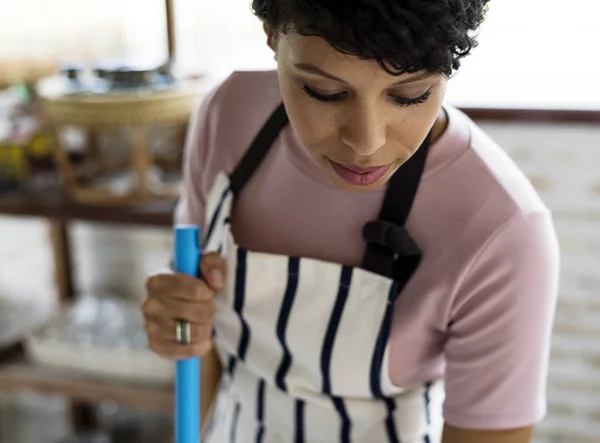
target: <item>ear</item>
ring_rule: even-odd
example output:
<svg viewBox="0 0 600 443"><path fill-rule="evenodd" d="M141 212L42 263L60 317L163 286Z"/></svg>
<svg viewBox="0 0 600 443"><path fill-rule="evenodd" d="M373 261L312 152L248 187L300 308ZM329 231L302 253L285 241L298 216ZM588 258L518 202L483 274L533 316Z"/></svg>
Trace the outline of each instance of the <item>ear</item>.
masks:
<svg viewBox="0 0 600 443"><path fill-rule="evenodd" d="M274 30L265 22L263 22L263 28L265 33L267 37L267 44L275 53L276 55L277 51L276 38L276 34Z"/></svg>

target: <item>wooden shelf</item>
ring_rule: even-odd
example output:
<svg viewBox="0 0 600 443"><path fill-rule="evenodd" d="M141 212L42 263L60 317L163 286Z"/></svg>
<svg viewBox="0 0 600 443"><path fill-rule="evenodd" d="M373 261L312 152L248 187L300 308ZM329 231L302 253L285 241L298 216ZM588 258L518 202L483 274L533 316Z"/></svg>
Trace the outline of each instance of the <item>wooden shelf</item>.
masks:
<svg viewBox="0 0 600 443"><path fill-rule="evenodd" d="M600 109L582 109L520 108L493 107L487 108L463 106L459 108L472 119L478 121L486 121L510 123L533 123L550 124L554 123L561 124L596 124L600 122Z"/></svg>
<svg viewBox="0 0 600 443"><path fill-rule="evenodd" d="M107 207L84 205L76 203L68 199L64 194L56 192L40 193L0 194L0 214L16 216L43 217L61 221L78 220L102 223L129 224L163 227L171 227L175 202L154 203L134 206L120 207Z"/></svg>
<svg viewBox="0 0 600 443"><path fill-rule="evenodd" d="M94 428L94 415L92 406L106 400L111 400L120 405L140 411L152 411L172 414L174 409L173 385L141 383L114 378L93 376L85 373L40 365L28 360L21 346L9 351L0 352L0 390L32 390L43 393L63 395L71 400L70 423L75 432ZM0 214L12 216L47 218L50 223L50 238L56 266L55 270L60 299L64 301L72 301L76 294L73 286L72 265L68 224L73 220L102 223L150 226L170 228L172 224L175 201L122 207L106 207L77 204L60 191L0 194Z"/></svg>
<svg viewBox="0 0 600 443"><path fill-rule="evenodd" d="M172 414L174 406L173 384L146 384L116 379L96 377L85 374L35 364L28 360L20 346L0 355L0 390L33 390L44 393L64 395L75 401L91 404L97 404L106 400L112 400L122 406L129 407L139 411L152 411Z"/></svg>
<svg viewBox="0 0 600 443"><path fill-rule="evenodd" d="M43 393L63 395L71 400L70 422L74 431L82 431L94 428L93 410L91 406L110 399L120 405L140 411L164 412L172 415L174 408L173 384L151 384L106 377L100 377L75 371L40 365L28 360L22 348L18 346L8 351L0 352L0 390L31 390ZM103 207L79 204L70 200L63 192L47 192L0 194L0 214L12 216L47 218L50 223L50 238L56 266L55 270L60 299L64 301L72 301L75 296L72 273L69 232L68 226L70 221L75 220L102 223L164 227L171 227L175 201L123 207Z"/></svg>

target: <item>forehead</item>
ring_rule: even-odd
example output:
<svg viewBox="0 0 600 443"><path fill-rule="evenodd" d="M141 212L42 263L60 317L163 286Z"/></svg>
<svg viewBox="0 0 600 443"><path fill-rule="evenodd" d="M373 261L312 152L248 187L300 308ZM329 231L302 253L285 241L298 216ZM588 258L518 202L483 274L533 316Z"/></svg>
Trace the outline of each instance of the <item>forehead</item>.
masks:
<svg viewBox="0 0 600 443"><path fill-rule="evenodd" d="M337 75L345 72L346 76L352 73L364 73L368 72L370 75L385 76L389 78L395 78L383 70L376 61L370 60L364 60L352 55L345 54L337 50L333 47L324 39L320 37L310 36L304 36L291 31L286 34L280 35L279 50L285 54L283 60L291 64L310 64Z"/></svg>
<svg viewBox="0 0 600 443"><path fill-rule="evenodd" d="M369 83L373 86L388 85L413 76L414 74L393 75L387 72L375 60L365 60L353 55L345 54L337 50L321 37L309 36L304 36L290 30L288 33L282 34L278 37L278 59L280 64L284 64L285 69L293 69L297 65L311 65L353 84Z"/></svg>
<svg viewBox="0 0 600 443"><path fill-rule="evenodd" d="M329 57L335 57L342 58L346 55L338 51L333 47L323 38L316 36L305 36L291 30L286 33L283 33L279 35L280 44L283 44L290 53L295 56Z"/></svg>

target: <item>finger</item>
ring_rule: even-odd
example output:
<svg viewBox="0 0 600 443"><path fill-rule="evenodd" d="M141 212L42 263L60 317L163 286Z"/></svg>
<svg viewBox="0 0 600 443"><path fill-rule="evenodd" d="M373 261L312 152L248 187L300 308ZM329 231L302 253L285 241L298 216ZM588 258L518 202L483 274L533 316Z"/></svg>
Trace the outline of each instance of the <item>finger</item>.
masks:
<svg viewBox="0 0 600 443"><path fill-rule="evenodd" d="M199 344L193 345L184 345L168 341L158 340L153 340L149 342L149 348L157 354L165 358L175 360L180 360L195 357L200 357L209 353L212 348L212 341L205 341Z"/></svg>
<svg viewBox="0 0 600 443"><path fill-rule="evenodd" d="M146 319L157 318L162 318L166 321L185 320L191 323L206 324L211 324L214 312L214 304L212 300L208 301L193 301L195 302L184 301L166 296L161 297L152 297L145 300L142 306L143 313Z"/></svg>
<svg viewBox="0 0 600 443"><path fill-rule="evenodd" d="M199 301L212 299L212 290L208 290L209 286L200 279L184 274L174 273L172 274L161 274L150 277L146 282L147 292L150 297L155 296L162 296L167 295L170 297L179 299L185 301Z"/></svg>
<svg viewBox="0 0 600 443"><path fill-rule="evenodd" d="M176 335L177 323L173 320L167 320L160 318L154 318L146 320L145 329L148 337L153 340L170 341L177 344ZM198 344L211 339L212 331L212 325L208 324L202 324L190 323L190 344Z"/></svg>
<svg viewBox="0 0 600 443"><path fill-rule="evenodd" d="M223 288L225 280L226 264L223 258L217 253L210 253L203 256L200 263L200 275L209 287L216 291L220 290Z"/></svg>

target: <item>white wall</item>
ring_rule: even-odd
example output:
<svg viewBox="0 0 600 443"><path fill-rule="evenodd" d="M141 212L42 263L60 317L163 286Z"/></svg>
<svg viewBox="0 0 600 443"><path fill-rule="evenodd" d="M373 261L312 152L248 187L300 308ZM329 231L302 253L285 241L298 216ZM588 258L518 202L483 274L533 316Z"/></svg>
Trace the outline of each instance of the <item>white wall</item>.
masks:
<svg viewBox="0 0 600 443"><path fill-rule="evenodd" d="M483 128L508 151L535 184L542 197L552 210L560 240L562 259L561 287L555 324L550 371L548 417L538 430L538 441L546 443L591 443L600 441L600 320L600 204L600 126L566 126L482 124Z"/></svg>
<svg viewBox="0 0 600 443"><path fill-rule="evenodd" d="M561 292L558 305L550 373L548 418L539 426L536 443L597 443L600 439L600 301L600 175L600 127L581 126L497 124L483 123L483 128L507 150L529 176L553 212L560 239L562 254ZM148 228L95 226L78 222L73 229L76 272L79 289L86 292L119 292L134 297L142 296L145 273L167 262L171 249L170 231ZM35 293L41 297L54 295L48 244L42 239L46 228L42 221L0 218L0 243L2 252L0 270L0 294Z"/></svg>

